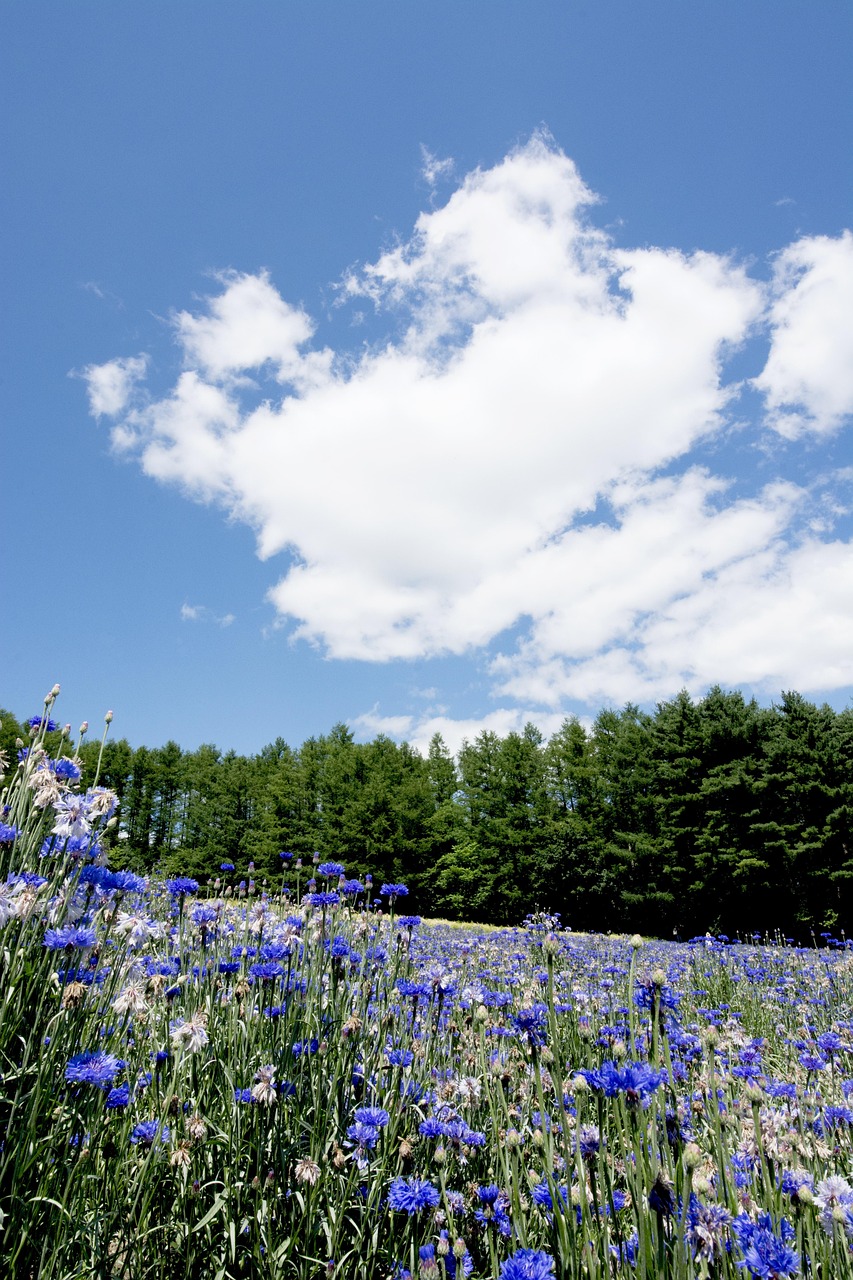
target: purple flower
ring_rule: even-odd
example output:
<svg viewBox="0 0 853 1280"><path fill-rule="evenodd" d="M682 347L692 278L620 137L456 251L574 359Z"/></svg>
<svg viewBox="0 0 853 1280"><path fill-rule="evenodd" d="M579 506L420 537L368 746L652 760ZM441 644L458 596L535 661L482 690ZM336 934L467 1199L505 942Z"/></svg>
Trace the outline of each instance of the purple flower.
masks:
<svg viewBox="0 0 853 1280"><path fill-rule="evenodd" d="M336 862L326 862L318 866L317 870L317 874L329 878L337 879L345 875L345 868L343 864Z"/></svg>
<svg viewBox="0 0 853 1280"><path fill-rule="evenodd" d="M19 829L12 825L0 822L0 843L11 843L16 839L19 833Z"/></svg>

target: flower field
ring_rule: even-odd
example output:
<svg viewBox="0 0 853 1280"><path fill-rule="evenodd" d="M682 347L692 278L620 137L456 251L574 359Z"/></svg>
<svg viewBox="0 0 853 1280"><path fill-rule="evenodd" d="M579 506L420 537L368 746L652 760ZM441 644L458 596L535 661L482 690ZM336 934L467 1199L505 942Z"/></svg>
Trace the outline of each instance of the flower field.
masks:
<svg viewBox="0 0 853 1280"><path fill-rule="evenodd" d="M568 1277L717 1278L806 1276L840 1280L853 1274L853 949L832 937L810 950L775 942L704 937L682 944L573 933L545 915L502 931L429 924L407 913L406 885L373 885L334 862L302 867L283 853L281 883L254 886L248 869L225 863L210 886L182 876L163 882L108 868L115 798L96 784L83 792L72 751L52 759L43 747L52 698L17 766L9 766L0 817L0 1142L0 1274L28 1280L280 1277L500 1277L504 1280Z"/></svg>

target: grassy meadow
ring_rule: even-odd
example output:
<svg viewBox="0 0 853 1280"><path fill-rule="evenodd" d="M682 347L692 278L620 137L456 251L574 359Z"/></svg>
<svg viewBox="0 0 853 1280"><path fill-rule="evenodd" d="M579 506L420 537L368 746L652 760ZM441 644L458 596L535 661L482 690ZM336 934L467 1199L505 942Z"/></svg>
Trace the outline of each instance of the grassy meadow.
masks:
<svg viewBox="0 0 853 1280"><path fill-rule="evenodd" d="M853 1276L853 950L842 936L805 949L775 939L703 937L681 944L574 932L543 912L512 928L448 925L407 914L407 886L352 878L340 862L300 862L282 851L280 882L254 883L251 868L224 863L210 885L181 875L162 882L109 867L116 798L96 784L82 792L72 744L53 758L44 748L53 694L18 759L7 762L0 816L0 1274L21 1280L370 1277L661 1280Z"/></svg>

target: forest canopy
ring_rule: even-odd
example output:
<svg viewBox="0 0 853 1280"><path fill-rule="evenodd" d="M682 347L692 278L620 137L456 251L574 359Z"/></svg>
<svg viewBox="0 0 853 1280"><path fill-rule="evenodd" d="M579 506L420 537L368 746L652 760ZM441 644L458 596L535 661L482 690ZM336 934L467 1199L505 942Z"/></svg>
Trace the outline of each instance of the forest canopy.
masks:
<svg viewBox="0 0 853 1280"><path fill-rule="evenodd" d="M853 710L834 711L788 691L769 709L717 686L696 702L685 691L648 713L632 705L601 711L589 727L570 717L548 741L532 724L503 738L484 730L454 758L438 734L425 756L384 736L360 743L343 723L295 748L279 738L251 757L205 745L188 752L172 741L155 749L107 739L98 780L118 794L119 807L110 856L113 865L214 880L232 863L231 882L253 878L257 893L308 882L314 853L346 863L347 874L409 885L407 909L427 915L499 924L516 923L534 909L558 914L573 930L628 931L685 938L709 930L732 935L775 932L806 942L813 932L841 932L847 926L853 889L851 818L853 811ZM29 729L10 712L1 711L0 744L12 767ZM85 740L80 748L84 784L93 782L101 743ZM70 755L74 748L56 732L46 739L48 750Z"/></svg>

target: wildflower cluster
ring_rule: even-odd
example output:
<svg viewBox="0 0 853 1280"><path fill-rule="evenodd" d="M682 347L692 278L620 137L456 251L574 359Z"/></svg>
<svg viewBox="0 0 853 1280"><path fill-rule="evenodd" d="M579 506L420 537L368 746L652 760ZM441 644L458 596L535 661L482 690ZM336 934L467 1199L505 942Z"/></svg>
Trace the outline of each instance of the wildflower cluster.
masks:
<svg viewBox="0 0 853 1280"><path fill-rule="evenodd" d="M104 1275L170 1280L197 1275L280 1277L475 1277L505 1280L723 1280L853 1276L853 955L841 939L814 951L701 936L684 945L571 934L550 914L506 930L448 927L395 915L406 885L382 883L387 914L369 902L369 876L351 877L344 862L319 862L305 893L226 897L182 874L162 882L108 865L115 799L42 746L47 727L39 717L27 752L2 799L0 909L0 1122L0 1273L54 1279L91 1273L91 1259L102 1259ZM220 869L240 876L236 852Z"/></svg>

